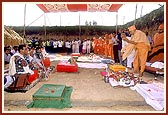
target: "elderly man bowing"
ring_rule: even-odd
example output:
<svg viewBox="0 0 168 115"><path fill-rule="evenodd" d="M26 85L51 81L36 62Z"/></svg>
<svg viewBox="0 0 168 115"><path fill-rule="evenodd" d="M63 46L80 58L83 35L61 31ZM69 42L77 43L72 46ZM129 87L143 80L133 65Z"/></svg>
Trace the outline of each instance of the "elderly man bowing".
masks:
<svg viewBox="0 0 168 115"><path fill-rule="evenodd" d="M135 25L131 26L128 28L131 35L131 39L129 40L126 38L124 38L122 39L131 44L132 44L131 47L132 48L136 49L135 50L135 55L133 63L134 71L134 73L139 75L139 79L142 80L143 73L145 69L146 59L147 61L148 52L150 48L150 44L147 38L145 33L141 31L136 29Z"/></svg>

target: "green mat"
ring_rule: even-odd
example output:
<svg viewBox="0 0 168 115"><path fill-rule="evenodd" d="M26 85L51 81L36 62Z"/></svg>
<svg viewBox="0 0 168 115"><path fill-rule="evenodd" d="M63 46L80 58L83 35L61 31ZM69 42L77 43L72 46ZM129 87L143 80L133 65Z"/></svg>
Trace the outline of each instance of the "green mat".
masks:
<svg viewBox="0 0 168 115"><path fill-rule="evenodd" d="M37 90L33 95L33 102L28 105L27 108L56 108L60 109L64 108L68 108L72 107L71 104L70 98L72 90L72 87L70 87L63 85L47 84L45 84Z"/></svg>

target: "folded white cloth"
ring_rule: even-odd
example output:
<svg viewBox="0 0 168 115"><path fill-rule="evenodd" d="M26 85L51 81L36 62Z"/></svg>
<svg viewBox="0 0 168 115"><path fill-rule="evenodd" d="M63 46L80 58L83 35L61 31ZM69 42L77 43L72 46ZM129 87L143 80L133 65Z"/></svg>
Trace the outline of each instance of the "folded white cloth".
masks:
<svg viewBox="0 0 168 115"><path fill-rule="evenodd" d="M164 63L162 62L155 62L151 64L151 67L159 68L160 69L164 68Z"/></svg>
<svg viewBox="0 0 168 115"><path fill-rule="evenodd" d="M15 77L12 78L12 76L6 75L4 75L5 83L4 84L4 88L7 88L14 82L15 78L14 80Z"/></svg>

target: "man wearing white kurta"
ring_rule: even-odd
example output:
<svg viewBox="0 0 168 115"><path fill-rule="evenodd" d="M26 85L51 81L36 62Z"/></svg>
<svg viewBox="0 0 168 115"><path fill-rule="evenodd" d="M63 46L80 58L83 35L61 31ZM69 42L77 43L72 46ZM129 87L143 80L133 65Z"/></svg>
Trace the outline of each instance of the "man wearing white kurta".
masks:
<svg viewBox="0 0 168 115"><path fill-rule="evenodd" d="M62 52L63 42L64 41L60 40L58 42L59 53Z"/></svg>
<svg viewBox="0 0 168 115"><path fill-rule="evenodd" d="M82 53L85 54L86 53L87 43L86 38L83 42Z"/></svg>
<svg viewBox="0 0 168 115"><path fill-rule="evenodd" d="M87 54L90 54L91 45L91 41L88 39L86 43L87 45L86 50L87 48Z"/></svg>
<svg viewBox="0 0 168 115"><path fill-rule="evenodd" d="M76 45L75 49L75 53L79 53L79 41L77 40L75 40L75 45Z"/></svg>
<svg viewBox="0 0 168 115"><path fill-rule="evenodd" d="M126 63L127 67L132 68L132 64L134 59L135 52L134 48L128 56L127 55ZM122 41L122 47L121 52L124 53L126 49L125 48L129 43L123 40ZM125 37L130 40L131 38L132 37L127 37L125 33L122 33L121 36L122 38L126 38ZM123 59L123 61L124 61L124 60Z"/></svg>
<svg viewBox="0 0 168 115"><path fill-rule="evenodd" d="M68 39L65 43L66 51L67 49L67 54L70 54L71 48L71 43Z"/></svg>
<svg viewBox="0 0 168 115"><path fill-rule="evenodd" d="M72 42L72 53L75 53L76 45L74 39Z"/></svg>

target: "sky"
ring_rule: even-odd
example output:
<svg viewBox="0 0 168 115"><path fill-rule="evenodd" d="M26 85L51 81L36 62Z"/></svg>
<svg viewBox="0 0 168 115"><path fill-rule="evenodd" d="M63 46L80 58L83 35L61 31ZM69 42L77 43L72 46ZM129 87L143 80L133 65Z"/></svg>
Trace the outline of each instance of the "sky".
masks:
<svg viewBox="0 0 168 115"><path fill-rule="evenodd" d="M3 2L2 5L2 11L3 21L2 23L7 26L24 26L24 8L26 3L26 9L25 26L44 26L42 25L51 26L67 26L84 25L86 21L90 22L96 21L97 25L114 26L116 25L116 12L66 12L60 13L62 12L56 13L45 13L46 18L46 22L45 24L44 17L44 12L35 4L37 3L15 2ZM142 15L143 16L160 7L158 4L166 5L166 3L164 2L130 2L123 2L125 3L119 2L120 4L124 4L118 11L118 18L117 25L122 25L134 20L135 18L135 12L136 6L137 4L137 9L136 18L138 18ZM79 15L80 17L80 22L79 19Z"/></svg>

